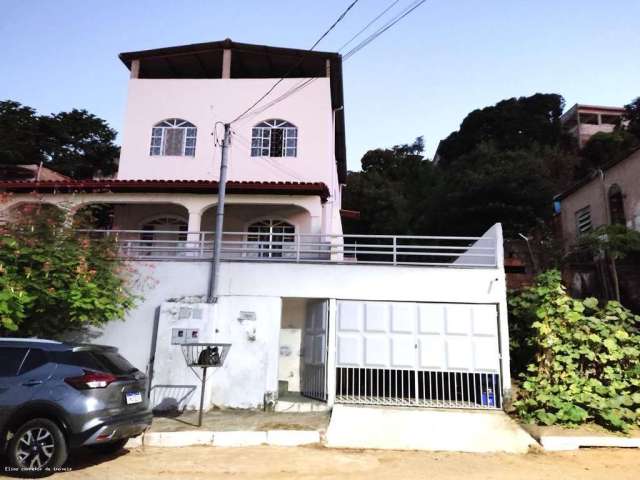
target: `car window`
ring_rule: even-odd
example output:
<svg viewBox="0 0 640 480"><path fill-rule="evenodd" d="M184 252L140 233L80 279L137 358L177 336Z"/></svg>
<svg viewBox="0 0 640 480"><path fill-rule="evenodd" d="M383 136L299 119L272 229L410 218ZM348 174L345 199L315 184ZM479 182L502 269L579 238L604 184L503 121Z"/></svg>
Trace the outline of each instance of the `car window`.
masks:
<svg viewBox="0 0 640 480"><path fill-rule="evenodd" d="M7 377L16 376L24 358L28 350L27 348L11 347L2 347L0 350L0 377Z"/></svg>
<svg viewBox="0 0 640 480"><path fill-rule="evenodd" d="M42 349L37 349L31 348L26 357L22 363L20 370L20 375L27 373L47 363L48 359L47 355Z"/></svg>
<svg viewBox="0 0 640 480"><path fill-rule="evenodd" d="M70 352L62 362L69 364L92 370L102 371L116 375L122 375L131 373L137 370L129 362L116 352L101 351L95 350L82 351Z"/></svg>

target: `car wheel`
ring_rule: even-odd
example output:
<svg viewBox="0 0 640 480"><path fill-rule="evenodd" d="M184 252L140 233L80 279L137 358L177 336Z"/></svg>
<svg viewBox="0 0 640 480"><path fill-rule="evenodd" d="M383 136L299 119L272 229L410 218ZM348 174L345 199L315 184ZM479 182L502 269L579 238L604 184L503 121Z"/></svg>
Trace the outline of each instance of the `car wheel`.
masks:
<svg viewBox="0 0 640 480"><path fill-rule="evenodd" d="M61 430L56 423L48 419L37 418L28 421L18 428L9 443L8 455L10 464L20 472L36 476L40 474L52 473L53 469L61 467L67 459L68 451L66 440Z"/></svg>
<svg viewBox="0 0 640 480"><path fill-rule="evenodd" d="M114 441L106 443L90 445L89 448L95 452L102 454L112 454L117 452L123 449L127 442L129 438L125 438Z"/></svg>

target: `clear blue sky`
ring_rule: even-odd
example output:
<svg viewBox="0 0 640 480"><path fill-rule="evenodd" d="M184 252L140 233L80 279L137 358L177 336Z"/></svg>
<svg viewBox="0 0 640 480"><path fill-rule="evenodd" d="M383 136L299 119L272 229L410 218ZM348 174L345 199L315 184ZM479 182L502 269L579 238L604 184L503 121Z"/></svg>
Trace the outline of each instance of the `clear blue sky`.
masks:
<svg viewBox="0 0 640 480"><path fill-rule="evenodd" d="M577 102L619 106L640 95L640 0L428 0L425 4L344 64L347 141L350 169L359 169L361 155L369 149L408 142L422 134L431 157L439 140L457 128L467 112L509 97L544 92L561 93L569 106ZM47 113L82 107L107 120L116 130L121 128L125 104L128 72L116 57L120 52L231 38L236 41L299 48L308 48L350 2L346 0L216 0L202 1L174 0L108 0L3 0L0 17L0 99L13 99ZM392 1L390 0L360 0L341 24L317 47L321 50L334 51ZM411 1L401 0L396 8Z"/></svg>

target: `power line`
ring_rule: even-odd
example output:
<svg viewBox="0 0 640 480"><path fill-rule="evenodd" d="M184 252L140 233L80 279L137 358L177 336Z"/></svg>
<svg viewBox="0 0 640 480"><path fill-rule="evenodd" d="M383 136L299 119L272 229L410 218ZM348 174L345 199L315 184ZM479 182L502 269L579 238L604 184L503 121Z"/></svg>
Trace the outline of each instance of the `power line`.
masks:
<svg viewBox="0 0 640 480"><path fill-rule="evenodd" d="M343 56L343 60L345 61L370 43L383 33L392 27L420 6L427 1L425 0L418 0L410 5L403 11L372 34L349 51Z"/></svg>
<svg viewBox="0 0 640 480"><path fill-rule="evenodd" d="M249 107L229 123L232 124L241 118L250 111L272 92L276 87L296 69L301 65L305 57L303 55L296 64L287 71L284 76L279 79L272 87ZM309 52L313 50L336 26L358 2L360 0L354 0L341 14L327 30L316 41L308 51Z"/></svg>
<svg viewBox="0 0 640 480"><path fill-rule="evenodd" d="M344 44L338 49L338 52L342 51L343 49L359 36L365 31L374 23L392 8L401 0L395 0L386 8L374 18L358 32L353 36Z"/></svg>

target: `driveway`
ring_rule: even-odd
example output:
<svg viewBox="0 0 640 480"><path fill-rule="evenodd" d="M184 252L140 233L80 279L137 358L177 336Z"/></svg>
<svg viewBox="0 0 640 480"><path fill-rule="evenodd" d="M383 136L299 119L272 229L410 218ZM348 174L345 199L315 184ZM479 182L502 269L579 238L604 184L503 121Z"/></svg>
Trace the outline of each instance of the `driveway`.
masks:
<svg viewBox="0 0 640 480"><path fill-rule="evenodd" d="M591 449L574 452L529 454L525 455L444 453L423 452L334 450L320 447L306 447L294 448L266 447L246 448L185 447L181 448L148 448L125 451L117 457L106 458L87 453L70 463L71 471L56 474L53 478L62 480L83 479L151 479L156 480L182 478L211 480L223 478L242 479L324 479L331 478L402 480L431 478L441 480L511 479L516 480L568 479L593 480L637 479L640 468L640 451L636 449Z"/></svg>

